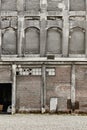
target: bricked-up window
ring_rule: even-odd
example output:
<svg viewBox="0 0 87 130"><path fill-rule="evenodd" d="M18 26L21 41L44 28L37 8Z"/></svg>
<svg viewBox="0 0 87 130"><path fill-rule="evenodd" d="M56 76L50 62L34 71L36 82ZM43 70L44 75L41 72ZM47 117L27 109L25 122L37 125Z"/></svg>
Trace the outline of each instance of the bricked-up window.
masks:
<svg viewBox="0 0 87 130"><path fill-rule="evenodd" d="M47 76L55 76L56 72L55 73L55 68L47 68L46 71Z"/></svg>
<svg viewBox="0 0 87 130"><path fill-rule="evenodd" d="M61 8L59 6L60 3L62 3L62 0L47 0L48 5L47 8L48 11L61 11Z"/></svg>
<svg viewBox="0 0 87 130"><path fill-rule="evenodd" d="M62 33L61 29L60 29L56 27L51 27L53 28L49 28L47 34L47 54L61 54L62 52Z"/></svg>
<svg viewBox="0 0 87 130"><path fill-rule="evenodd" d="M39 29L32 27L28 28L25 30L25 45L26 43L25 48L25 54L39 54L40 52L40 33Z"/></svg>
<svg viewBox="0 0 87 130"><path fill-rule="evenodd" d="M73 11L85 11L86 7L86 0L70 0L70 10Z"/></svg>
<svg viewBox="0 0 87 130"><path fill-rule="evenodd" d="M31 75L32 76L41 76L42 72L41 74L41 68L23 68L19 67L18 69L17 67L16 75L25 76Z"/></svg>
<svg viewBox="0 0 87 130"><path fill-rule="evenodd" d="M73 28L70 33L70 37L69 50L69 54L85 54L85 30L81 29L83 28L75 27L77 28Z"/></svg>
<svg viewBox="0 0 87 130"><path fill-rule="evenodd" d="M7 11L8 10L13 11L17 10L17 0L1 0L1 6L2 10L6 10Z"/></svg>
<svg viewBox="0 0 87 130"><path fill-rule="evenodd" d="M5 29L5 30L2 34L2 54L5 55L12 55L16 54L17 47L16 49L17 44L16 46L17 43L16 30L12 28L9 28Z"/></svg>
<svg viewBox="0 0 87 130"><path fill-rule="evenodd" d="M40 9L40 0L25 0L25 10L30 10L39 11Z"/></svg>

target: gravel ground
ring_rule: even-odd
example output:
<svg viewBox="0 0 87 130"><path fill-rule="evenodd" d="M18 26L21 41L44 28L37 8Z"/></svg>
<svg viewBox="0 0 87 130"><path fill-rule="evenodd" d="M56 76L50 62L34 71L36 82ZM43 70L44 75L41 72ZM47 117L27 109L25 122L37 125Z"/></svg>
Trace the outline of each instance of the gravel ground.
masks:
<svg viewBox="0 0 87 130"><path fill-rule="evenodd" d="M0 130L87 130L87 116L81 116L73 115L75 116L69 115L53 115L45 114L47 115L35 114L18 114L16 115L0 115Z"/></svg>

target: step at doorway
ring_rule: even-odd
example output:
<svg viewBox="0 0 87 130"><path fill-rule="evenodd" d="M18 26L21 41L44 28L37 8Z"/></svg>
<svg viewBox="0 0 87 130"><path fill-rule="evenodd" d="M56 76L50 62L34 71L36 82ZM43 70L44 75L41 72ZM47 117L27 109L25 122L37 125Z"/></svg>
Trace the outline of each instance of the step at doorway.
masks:
<svg viewBox="0 0 87 130"><path fill-rule="evenodd" d="M12 104L12 84L10 83L0 83L0 114L11 114L12 110L12 106L11 108Z"/></svg>

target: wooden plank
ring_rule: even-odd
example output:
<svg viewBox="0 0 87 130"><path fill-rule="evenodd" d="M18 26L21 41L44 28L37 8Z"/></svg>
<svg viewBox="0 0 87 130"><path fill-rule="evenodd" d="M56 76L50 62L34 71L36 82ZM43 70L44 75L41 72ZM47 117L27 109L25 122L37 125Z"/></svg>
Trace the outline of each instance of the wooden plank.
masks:
<svg viewBox="0 0 87 130"><path fill-rule="evenodd" d="M13 80L12 87L12 114L15 114L16 110L16 65L14 63L12 66L12 82Z"/></svg>
<svg viewBox="0 0 87 130"><path fill-rule="evenodd" d="M76 85L75 82L75 65L72 65L72 71L71 75L72 73L71 78L71 99L72 107L72 111L76 110L75 109L75 88L76 90L75 85Z"/></svg>

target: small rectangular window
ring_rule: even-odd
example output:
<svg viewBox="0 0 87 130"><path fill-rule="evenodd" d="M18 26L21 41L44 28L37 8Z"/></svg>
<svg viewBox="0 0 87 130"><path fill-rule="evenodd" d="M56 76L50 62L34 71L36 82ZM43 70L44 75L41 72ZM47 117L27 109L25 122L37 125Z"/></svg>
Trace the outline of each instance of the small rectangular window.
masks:
<svg viewBox="0 0 87 130"><path fill-rule="evenodd" d="M55 68L47 68L46 70L47 76L55 76Z"/></svg>
<svg viewBox="0 0 87 130"><path fill-rule="evenodd" d="M41 68L33 68L32 71L32 75L41 75Z"/></svg>
<svg viewBox="0 0 87 130"><path fill-rule="evenodd" d="M17 75L23 76L34 75L41 75L41 68L23 68L19 67L18 69L17 67L16 74Z"/></svg>

